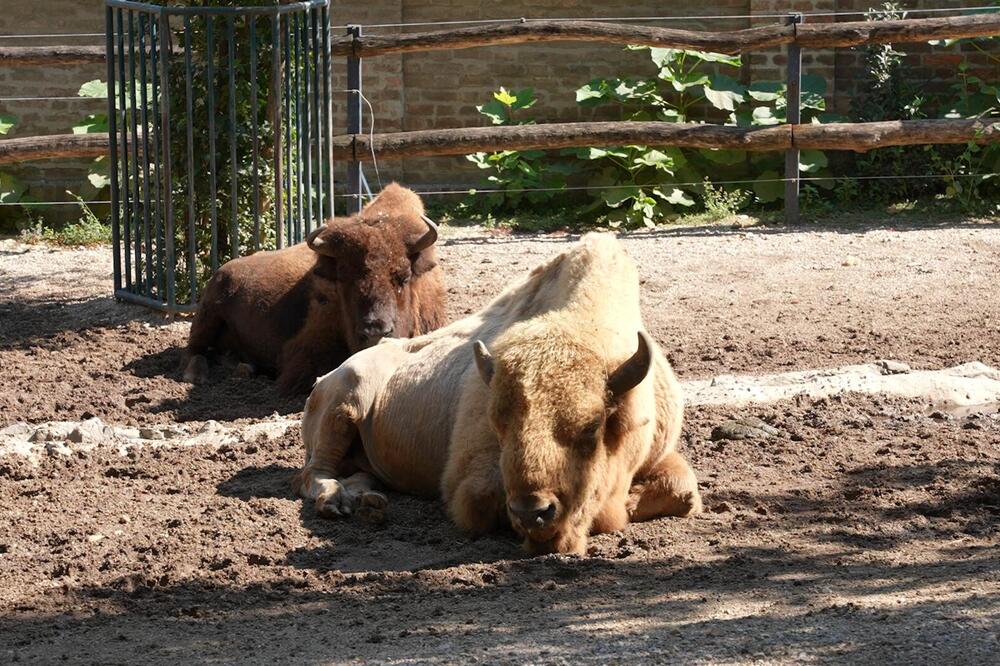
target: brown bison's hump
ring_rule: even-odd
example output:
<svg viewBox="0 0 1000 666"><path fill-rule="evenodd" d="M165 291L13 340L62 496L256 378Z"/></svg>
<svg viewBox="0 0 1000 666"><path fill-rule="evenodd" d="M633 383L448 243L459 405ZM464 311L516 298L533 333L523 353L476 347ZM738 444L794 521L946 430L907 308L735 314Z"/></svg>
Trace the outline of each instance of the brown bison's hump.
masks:
<svg viewBox="0 0 1000 666"><path fill-rule="evenodd" d="M303 242L291 247L273 251L263 251L250 255L231 260L222 266L213 278L213 282L218 282L221 289L219 295L229 299L263 301L268 304L273 304L282 296L294 289L297 284L308 278L317 261L317 256Z"/></svg>

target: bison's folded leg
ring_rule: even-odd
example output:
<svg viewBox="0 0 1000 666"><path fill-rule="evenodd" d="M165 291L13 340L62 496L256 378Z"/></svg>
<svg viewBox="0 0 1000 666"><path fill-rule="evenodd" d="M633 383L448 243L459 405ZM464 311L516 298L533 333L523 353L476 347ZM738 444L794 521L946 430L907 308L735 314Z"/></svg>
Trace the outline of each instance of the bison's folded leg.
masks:
<svg viewBox="0 0 1000 666"><path fill-rule="evenodd" d="M359 472L343 479L338 479L330 475L312 470L303 470L297 492L306 499L313 499L316 512L321 516L329 518L346 517L356 513L359 517L374 522L383 522L388 502L386 496L375 490L376 481L369 473Z"/></svg>
<svg viewBox="0 0 1000 666"><path fill-rule="evenodd" d="M633 484L629 494L628 508L630 522L640 522L663 516L690 516L701 512L702 504L694 472L683 457L678 452L671 452L645 477Z"/></svg>
<svg viewBox="0 0 1000 666"><path fill-rule="evenodd" d="M241 362L236 367L234 371L234 375L241 378L252 378L256 373L256 369L251 363Z"/></svg>
<svg viewBox="0 0 1000 666"><path fill-rule="evenodd" d="M192 384L201 384L207 381L209 365L206 357L200 354L189 355L185 355L183 371L183 381Z"/></svg>

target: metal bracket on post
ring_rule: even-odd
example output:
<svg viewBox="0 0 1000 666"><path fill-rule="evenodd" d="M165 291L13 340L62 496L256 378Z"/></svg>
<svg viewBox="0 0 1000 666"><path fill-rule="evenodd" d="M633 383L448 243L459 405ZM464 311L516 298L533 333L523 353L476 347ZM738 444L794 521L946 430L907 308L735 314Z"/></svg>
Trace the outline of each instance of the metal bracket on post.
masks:
<svg viewBox="0 0 1000 666"><path fill-rule="evenodd" d="M788 46L787 57L786 103L786 123L790 125L798 125L801 121L801 49L797 43L793 42ZM786 223L797 224L799 220L800 173L799 169L800 157L799 150L794 146L786 151L785 168L785 199L784 203ZM793 13L786 18L786 25L796 25L803 23L803 14Z"/></svg>
<svg viewBox="0 0 1000 666"><path fill-rule="evenodd" d="M358 135L362 133L362 61L356 50L352 50L352 55L347 58L347 86L348 90L347 123L347 133L353 135ZM361 161L354 159L348 163L347 181L348 199L347 209L349 214L358 213L362 208L362 184L363 178ZM362 35L362 26L348 26L347 33L356 42Z"/></svg>

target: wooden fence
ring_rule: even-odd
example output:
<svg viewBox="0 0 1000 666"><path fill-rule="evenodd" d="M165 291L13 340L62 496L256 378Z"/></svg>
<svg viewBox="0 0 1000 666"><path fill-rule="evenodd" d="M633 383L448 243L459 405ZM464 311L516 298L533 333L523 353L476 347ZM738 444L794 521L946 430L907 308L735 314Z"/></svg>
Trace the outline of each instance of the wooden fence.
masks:
<svg viewBox="0 0 1000 666"><path fill-rule="evenodd" d="M865 151L886 146L937 144L991 143L1000 140L1000 120L922 120L865 123L797 124L795 115L800 79L798 67L789 66L789 125L753 128L662 122L591 122L430 130L368 135L361 133L359 113L352 113L348 133L334 137L332 158L348 160L356 166L374 156L381 160L420 156L458 155L481 151L518 150L632 144L760 151L795 151L806 149ZM793 19L784 24L727 32L711 32L582 21L536 21L385 36L366 36L357 27L331 44L333 54L347 56L350 81L360 81L361 59L393 53L407 53L533 42L576 41L630 44L730 53L740 53L786 45L799 57L798 49L838 47L877 43L899 43L1000 35L1000 14L977 14L959 17L853 22L807 25ZM60 135L0 141L0 163L59 157L91 157L108 151L108 135L87 135ZM97 47L1 47L0 66L104 62L104 49ZM792 181L797 194L798 159L785 178ZM360 205L360 183L349 183L356 207ZM360 107L360 90L350 104Z"/></svg>

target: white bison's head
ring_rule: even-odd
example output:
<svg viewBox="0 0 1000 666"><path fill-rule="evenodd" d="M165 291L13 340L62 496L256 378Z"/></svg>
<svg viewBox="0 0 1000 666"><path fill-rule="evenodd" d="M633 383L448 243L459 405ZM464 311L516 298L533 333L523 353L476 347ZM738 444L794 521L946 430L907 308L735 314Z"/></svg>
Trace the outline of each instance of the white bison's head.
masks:
<svg viewBox="0 0 1000 666"><path fill-rule="evenodd" d="M637 352L613 368L596 351L569 335L553 336L550 329L534 335L501 336L492 354L482 342L475 342L475 356L480 375L490 388L489 419L501 445L500 461L508 515L513 528L524 537L527 549L533 553L584 553L590 528L613 488L627 482L617 455L626 425L619 416L619 408L627 393L645 379L652 364L651 345L645 333L639 332Z"/></svg>

